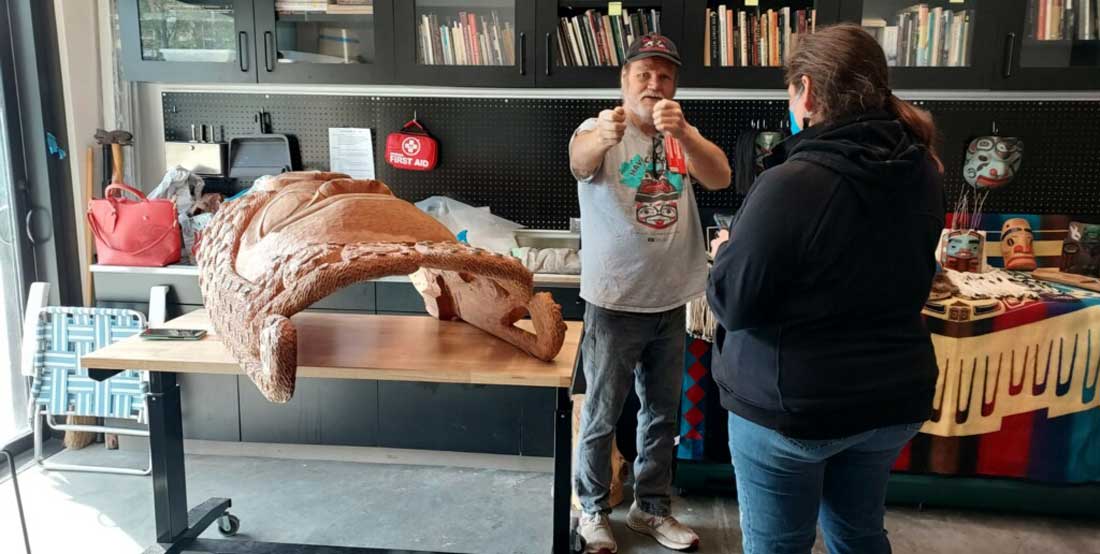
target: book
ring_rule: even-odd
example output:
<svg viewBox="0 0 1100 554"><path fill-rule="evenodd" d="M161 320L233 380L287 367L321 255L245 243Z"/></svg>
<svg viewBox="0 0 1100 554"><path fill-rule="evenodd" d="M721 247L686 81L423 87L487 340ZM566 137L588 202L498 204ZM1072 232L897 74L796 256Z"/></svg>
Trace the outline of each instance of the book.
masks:
<svg viewBox="0 0 1100 554"><path fill-rule="evenodd" d="M467 65L470 64L466 55L465 42L464 38L465 34L458 23L454 22L451 28L451 39L456 51L456 63L460 65Z"/></svg>
<svg viewBox="0 0 1100 554"><path fill-rule="evenodd" d="M734 29L735 25L731 10L727 10L726 25L724 29L724 34L726 41L725 53L726 57L726 66L731 66L735 65L734 60L734 41L733 43Z"/></svg>
<svg viewBox="0 0 1100 554"><path fill-rule="evenodd" d="M940 34L937 46L939 54L940 65L946 67L951 67L950 57L951 53L951 27L953 14L950 9L942 10L940 17L939 30Z"/></svg>
<svg viewBox="0 0 1100 554"><path fill-rule="evenodd" d="M616 66L620 65L616 47L614 42L612 30L610 24L610 17L604 14L602 17L603 32L605 36L605 43L608 55L610 61L610 65Z"/></svg>
<svg viewBox="0 0 1100 554"><path fill-rule="evenodd" d="M780 66L780 52L779 33L778 14L773 10L768 10L769 48L770 57L769 58L769 66Z"/></svg>
<svg viewBox="0 0 1100 554"><path fill-rule="evenodd" d="M728 60L727 48L728 46L728 34L727 30L728 26L727 22L728 18L728 13L725 5L720 5L719 8L719 17L718 15L720 34L719 44L720 50L720 65L724 67L729 65Z"/></svg>
<svg viewBox="0 0 1100 554"><path fill-rule="evenodd" d="M898 25L899 29L898 36L897 48L898 66L904 67L909 66L910 61L909 52L909 38L911 30L911 14L904 11L898 14Z"/></svg>
<svg viewBox="0 0 1100 554"><path fill-rule="evenodd" d="M574 16L571 20L571 24L573 31L574 37L583 66L588 66L595 65L590 59L588 55L587 44L586 38L580 25L578 17Z"/></svg>
<svg viewBox="0 0 1100 554"><path fill-rule="evenodd" d="M938 7L932 9L929 18L929 53L928 57L930 66L937 67L940 65L940 58L942 50L941 33L942 35L942 8Z"/></svg>
<svg viewBox="0 0 1100 554"><path fill-rule="evenodd" d="M963 27L963 32L961 56L964 65L970 65L970 58L972 45L973 29L973 10L964 10L963 15L964 20Z"/></svg>
<svg viewBox="0 0 1100 554"><path fill-rule="evenodd" d="M705 9L704 45L703 63L704 67L711 67L711 10L709 7Z"/></svg>
<svg viewBox="0 0 1100 554"><path fill-rule="evenodd" d="M751 37L752 33L748 31L749 27L749 21L748 14L743 11L738 11L737 16L738 28L740 31L738 38L738 44L740 47L741 66L749 66L749 43L752 39Z"/></svg>
<svg viewBox="0 0 1100 554"><path fill-rule="evenodd" d="M897 49L898 27L897 25L888 26L883 29L883 35L882 46L889 66L896 66L898 53Z"/></svg>
<svg viewBox="0 0 1100 554"><path fill-rule="evenodd" d="M563 33L564 29L563 25L559 21L555 34L555 42L557 49L557 66L572 66L576 65L572 60L572 54L567 41L564 37Z"/></svg>
<svg viewBox="0 0 1100 554"><path fill-rule="evenodd" d="M370 4L330 4L325 7L325 13L337 15L374 15L374 6Z"/></svg>
<svg viewBox="0 0 1100 554"><path fill-rule="evenodd" d="M593 52L597 61L597 65L608 65L604 48L601 29L603 25L598 25L596 21L596 16L594 10L589 10L585 12L586 24L591 35Z"/></svg>
<svg viewBox="0 0 1100 554"><path fill-rule="evenodd" d="M507 55L505 61L507 65L512 66L516 65L516 55L515 34L511 21L505 21L504 25L505 31L505 42Z"/></svg>
<svg viewBox="0 0 1100 554"><path fill-rule="evenodd" d="M783 46L780 64L783 65L789 60L791 51L791 7L784 7L782 10L782 42Z"/></svg>
<svg viewBox="0 0 1100 554"><path fill-rule="evenodd" d="M432 48L433 54L433 58L437 64L442 64L446 63L444 58L441 38L439 30L438 16L434 14L429 16L429 26L431 33Z"/></svg>
<svg viewBox="0 0 1100 554"><path fill-rule="evenodd" d="M620 16L609 16L609 24L611 32L613 45L613 53L618 61L617 64L621 64L625 59L625 54L624 47L622 43L622 35L620 29Z"/></svg>

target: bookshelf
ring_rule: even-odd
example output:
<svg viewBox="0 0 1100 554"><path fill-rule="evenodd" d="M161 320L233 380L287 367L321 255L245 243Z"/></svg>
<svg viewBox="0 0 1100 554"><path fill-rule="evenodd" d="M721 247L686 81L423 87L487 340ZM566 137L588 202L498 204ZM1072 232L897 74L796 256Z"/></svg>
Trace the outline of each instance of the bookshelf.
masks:
<svg viewBox="0 0 1100 554"><path fill-rule="evenodd" d="M891 71L891 83L894 88L909 88L978 89L990 86L991 68L996 66L999 53L998 30L1003 22L1004 13L1000 0L845 0L841 19L858 23L876 38L886 55Z"/></svg>
<svg viewBox="0 0 1100 554"><path fill-rule="evenodd" d="M539 53L540 69L536 80L547 86L575 86L618 87L621 63L632 40L648 32L659 32L671 38L681 49L682 20L682 1L638 0L621 2L621 9L610 6L608 2L594 2L590 0L550 0L539 7Z"/></svg>
<svg viewBox="0 0 1100 554"><path fill-rule="evenodd" d="M690 4L686 16L689 25L695 28L685 50L693 69L689 74L687 82L694 86L716 86L742 88L783 88L783 65L800 37L811 33L818 27L838 21L839 1L809 0L772 0L744 1L709 0Z"/></svg>
<svg viewBox="0 0 1100 554"><path fill-rule="evenodd" d="M533 45L534 3L521 0L400 0L395 3L395 28L401 31L396 33L395 68L399 82L411 84L445 84L457 86L518 86L534 84Z"/></svg>
<svg viewBox="0 0 1100 554"><path fill-rule="evenodd" d="M457 4L450 0L421 0L416 3L416 63L422 65L469 66L517 66L515 8L514 3L492 0L483 0L475 3Z"/></svg>
<svg viewBox="0 0 1100 554"><path fill-rule="evenodd" d="M900 2L879 1L865 3L861 21L863 28L873 35L883 48L890 66L895 67L965 68L972 66L972 59L974 30L981 24L974 6L966 3L948 3L948 1L911 3L907 0Z"/></svg>

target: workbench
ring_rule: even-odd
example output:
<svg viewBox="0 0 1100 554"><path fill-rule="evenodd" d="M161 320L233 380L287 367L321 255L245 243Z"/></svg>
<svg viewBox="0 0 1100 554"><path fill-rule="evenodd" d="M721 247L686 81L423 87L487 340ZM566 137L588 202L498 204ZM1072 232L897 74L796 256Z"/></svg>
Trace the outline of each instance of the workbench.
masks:
<svg viewBox="0 0 1100 554"><path fill-rule="evenodd" d="M492 385L554 388L557 392L554 419L554 473L551 553L569 553L571 544L570 516L572 403L570 394L582 331L580 322L569 322L563 347L553 362L540 361L497 338L461 322L446 322L423 316L397 316L302 312L291 318L298 332L298 377ZM235 534L240 522L228 513L231 498L211 498L188 511L178 373L239 374L241 368L216 335L204 310L199 310L167 322L164 327L208 330L206 337L198 341L148 341L135 336L91 353L80 360L95 378L105 378L123 369L149 370L148 415L153 478L156 542L147 552L181 552L335 554L396 554L405 551L196 538L216 521L224 534Z"/></svg>

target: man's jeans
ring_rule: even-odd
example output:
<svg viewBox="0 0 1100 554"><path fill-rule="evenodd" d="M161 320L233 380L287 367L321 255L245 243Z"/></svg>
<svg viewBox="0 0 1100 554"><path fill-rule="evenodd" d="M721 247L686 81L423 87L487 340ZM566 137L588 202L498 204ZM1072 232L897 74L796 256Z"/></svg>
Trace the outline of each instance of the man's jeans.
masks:
<svg viewBox="0 0 1100 554"><path fill-rule="evenodd" d="M880 428L845 438L822 440L793 439L730 413L729 418L730 449L736 478L744 554L810 554L814 542L819 518L829 554L889 554L891 550L883 525L886 487L890 469L901 450L916 434L922 424L909 424Z"/></svg>
<svg viewBox="0 0 1100 554"><path fill-rule="evenodd" d="M615 428L633 383L641 403L638 415L637 438L638 454L634 464L635 498L642 510L655 515L669 515L673 457L683 370L685 341L685 308L650 314L611 311L590 304L586 307L584 336L581 348L587 389L580 425L575 478L575 489L585 513L606 513L610 511L609 498L611 474L610 459Z"/></svg>

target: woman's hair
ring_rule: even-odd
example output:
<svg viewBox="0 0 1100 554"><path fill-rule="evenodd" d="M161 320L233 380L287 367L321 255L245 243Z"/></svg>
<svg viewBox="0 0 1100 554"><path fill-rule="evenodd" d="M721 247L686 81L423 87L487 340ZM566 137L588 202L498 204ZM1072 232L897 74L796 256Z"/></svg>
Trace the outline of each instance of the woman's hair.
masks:
<svg viewBox="0 0 1100 554"><path fill-rule="evenodd" d="M786 65L785 82L802 90L802 76L808 76L812 84L812 94L816 113L822 122L829 122L871 111L884 110L897 116L921 144L925 145L942 173L943 165L935 150L938 134L931 114L893 95L888 83L889 72L884 52L876 40L859 26L852 24L841 24L823 28L812 34L800 34L798 42Z"/></svg>

